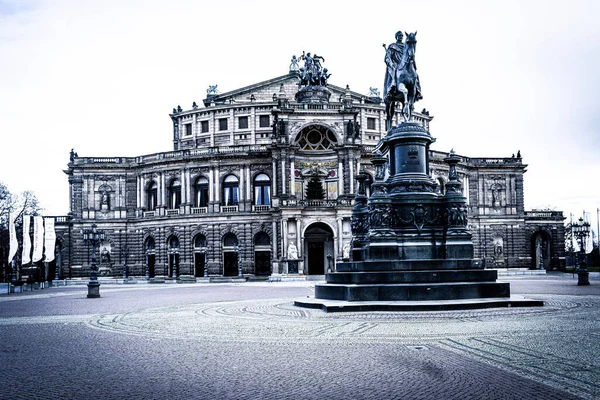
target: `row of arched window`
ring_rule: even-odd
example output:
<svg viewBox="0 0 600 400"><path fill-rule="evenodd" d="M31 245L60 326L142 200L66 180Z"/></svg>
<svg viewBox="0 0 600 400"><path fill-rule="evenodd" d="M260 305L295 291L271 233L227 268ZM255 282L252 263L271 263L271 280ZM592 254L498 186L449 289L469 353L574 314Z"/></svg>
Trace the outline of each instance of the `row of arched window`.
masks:
<svg viewBox="0 0 600 400"><path fill-rule="evenodd" d="M254 205L271 205L271 180L268 175L261 173L256 176L253 181L253 198L252 200ZM239 178L232 174L223 177L221 188L221 205L226 206L234 206L238 204L239 200ZM210 200L209 195L209 180L205 177L201 176L196 179L192 188L193 196L193 207L207 207ZM179 179L173 179L169 184L167 190L167 207L170 209L176 209L180 207L182 198L181 194L182 186ZM155 181L151 181L148 185L146 191L146 201L147 211L154 211L158 205L158 185Z"/></svg>
<svg viewBox="0 0 600 400"><path fill-rule="evenodd" d="M254 236L253 241L255 246L270 246L271 244L270 236L265 232L259 232ZM192 241L194 249L206 249L208 246L208 241L205 235L201 234L197 234ZM238 246L238 239L236 235L230 232L223 236L222 241L223 247L234 247ZM167 246L170 251L177 251L180 247L180 242L178 236L172 235L167 240ZM154 252L156 245L153 237L149 236L144 240L144 250L146 253L150 252Z"/></svg>

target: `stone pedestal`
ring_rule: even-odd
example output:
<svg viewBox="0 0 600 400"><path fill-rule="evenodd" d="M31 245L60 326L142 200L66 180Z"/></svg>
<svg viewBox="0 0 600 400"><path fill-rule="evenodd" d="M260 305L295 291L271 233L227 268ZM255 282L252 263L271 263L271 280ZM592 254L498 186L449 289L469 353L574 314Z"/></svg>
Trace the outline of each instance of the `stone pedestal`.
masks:
<svg viewBox="0 0 600 400"><path fill-rule="evenodd" d="M101 297L99 291L100 283L96 281L94 282L90 282L87 284L88 290L87 298L97 298Z"/></svg>
<svg viewBox="0 0 600 400"><path fill-rule="evenodd" d="M483 269L481 264L473 262L473 246L471 234L467 231L467 206L455 168L461 159L452 152L445 160L449 167L449 178L444 195L436 191L436 183L429 175L429 146L434 140L422 126L416 123L403 123L391 129L383 140L383 154L375 154L372 161L376 169L375 181L371 187L371 196L366 198L364 184L367 176L362 173L357 176L359 186L353 209L352 223L353 237L352 261L338 263L336 272L328 273L325 284L315 285L315 298L295 302L297 306L320 307L325 311L358 310L410 310L413 303L416 309L441 309L520 305L543 305L543 303L511 300L509 283L497 282L497 271ZM384 181L383 167L387 161L389 168L389 178Z"/></svg>

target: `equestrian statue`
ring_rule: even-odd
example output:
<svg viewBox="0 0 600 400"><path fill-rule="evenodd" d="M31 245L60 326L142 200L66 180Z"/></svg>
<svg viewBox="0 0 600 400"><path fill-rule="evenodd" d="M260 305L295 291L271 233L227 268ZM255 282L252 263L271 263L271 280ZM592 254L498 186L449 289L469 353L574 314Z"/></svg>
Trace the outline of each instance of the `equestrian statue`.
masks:
<svg viewBox="0 0 600 400"><path fill-rule="evenodd" d="M391 129L397 101L402 104L401 112L404 122L410 121L414 107L414 103L422 98L419 78L415 61L416 39L417 32L406 34L406 42L403 44L403 33L400 31L396 33L396 43L393 43L388 46L383 45L386 51L385 62L387 66L385 74L384 87L384 100L386 112L386 130Z"/></svg>

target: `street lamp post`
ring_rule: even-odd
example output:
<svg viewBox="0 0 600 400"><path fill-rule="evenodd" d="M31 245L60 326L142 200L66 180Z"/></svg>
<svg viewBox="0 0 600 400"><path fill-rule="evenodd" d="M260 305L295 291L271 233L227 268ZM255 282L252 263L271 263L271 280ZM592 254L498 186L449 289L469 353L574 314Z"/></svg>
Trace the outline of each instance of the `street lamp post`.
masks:
<svg viewBox="0 0 600 400"><path fill-rule="evenodd" d="M99 290L100 284L98 281L97 273L96 256L96 247L105 239L105 235L104 231L98 230L96 224L93 224L91 228L92 229L84 230L83 235L83 239L88 245L92 244L92 252L91 265L90 280L88 284L88 298L99 298L100 296Z"/></svg>
<svg viewBox="0 0 600 400"><path fill-rule="evenodd" d="M242 257L241 247L238 244L236 247L236 252L238 256L238 277L243 277Z"/></svg>
<svg viewBox="0 0 600 400"><path fill-rule="evenodd" d="M578 285L589 285L589 273L587 270L587 264L585 260L585 242L587 237L590 233L590 224L582 219L584 218L580 218L576 223L572 224L572 234L578 239L580 246L580 250L578 260L578 266L577 270L578 276Z"/></svg>
<svg viewBox="0 0 600 400"><path fill-rule="evenodd" d="M201 255L202 253L203 263L203 276L204 278L208 278L208 266L206 254L207 254L207 250L206 248L202 248L200 251Z"/></svg>
<svg viewBox="0 0 600 400"><path fill-rule="evenodd" d="M123 280L126 280L127 278L127 262L128 250L128 246L126 245L121 248L121 254L123 262L122 272L122 276Z"/></svg>

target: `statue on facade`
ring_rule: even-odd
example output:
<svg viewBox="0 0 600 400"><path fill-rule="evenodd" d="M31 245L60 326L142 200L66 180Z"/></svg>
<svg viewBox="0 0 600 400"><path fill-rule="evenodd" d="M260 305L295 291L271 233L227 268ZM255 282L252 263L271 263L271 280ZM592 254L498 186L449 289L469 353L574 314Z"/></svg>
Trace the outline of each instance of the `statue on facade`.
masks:
<svg viewBox="0 0 600 400"><path fill-rule="evenodd" d="M342 250L342 257L344 260L348 260L350 257L350 243L345 243Z"/></svg>
<svg viewBox="0 0 600 400"><path fill-rule="evenodd" d="M304 66L298 69L300 81L299 86L327 86L327 80L331 75L326 68L322 68L321 61L325 61L324 57L319 56L315 54L311 56L311 53L303 53L299 58L299 60L304 60Z"/></svg>
<svg viewBox="0 0 600 400"><path fill-rule="evenodd" d="M218 85L209 85L208 89L207 90L207 95L215 95L219 93L219 91L217 89Z"/></svg>
<svg viewBox="0 0 600 400"><path fill-rule="evenodd" d="M378 89L374 87L369 87L369 91L368 96L371 97L380 97L380 93Z"/></svg>
<svg viewBox="0 0 600 400"><path fill-rule="evenodd" d="M396 43L393 43L388 46L383 45L386 51L385 59L386 69L384 83L384 99L386 110L386 129L390 129L395 110L395 103L399 101L402 105L402 115L405 122L407 122L411 119L415 101L422 99L419 77L416 71L415 53L416 49L416 33L407 33L406 42L403 44L403 33L400 31L396 33Z"/></svg>
<svg viewBox="0 0 600 400"><path fill-rule="evenodd" d="M287 256L288 254L288 259L298 259L298 250L295 244L294 243L290 243L288 247Z"/></svg>
<svg viewBox="0 0 600 400"><path fill-rule="evenodd" d="M74 151L73 147L70 152L70 162L73 162L76 157L78 157L78 154Z"/></svg>
<svg viewBox="0 0 600 400"><path fill-rule="evenodd" d="M290 68L289 66L289 71L290 73L294 72L298 72L300 68L298 62L298 61L295 55L293 55L291 61Z"/></svg>

